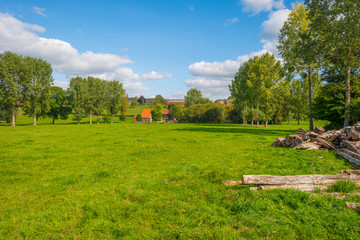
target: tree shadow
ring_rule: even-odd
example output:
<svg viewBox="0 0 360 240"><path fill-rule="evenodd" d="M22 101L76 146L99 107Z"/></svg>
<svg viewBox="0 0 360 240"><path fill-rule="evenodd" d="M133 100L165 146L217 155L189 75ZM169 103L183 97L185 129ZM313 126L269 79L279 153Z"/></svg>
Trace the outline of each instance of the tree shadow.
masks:
<svg viewBox="0 0 360 240"><path fill-rule="evenodd" d="M195 127L191 127L181 128L174 129L174 131L200 132L219 133L224 133L243 134L247 134L263 136L268 136L285 137L286 135L295 134L296 130L277 129L265 128L246 127L244 126L224 125L206 124L202 124L200 125Z"/></svg>

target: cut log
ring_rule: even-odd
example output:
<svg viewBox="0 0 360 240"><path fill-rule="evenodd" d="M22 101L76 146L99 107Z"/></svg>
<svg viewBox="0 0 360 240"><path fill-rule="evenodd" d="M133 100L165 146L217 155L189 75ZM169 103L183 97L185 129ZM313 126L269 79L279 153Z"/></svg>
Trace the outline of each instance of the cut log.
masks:
<svg viewBox="0 0 360 240"><path fill-rule="evenodd" d="M315 133L320 134L321 134L325 132L325 129L319 126L317 126L314 131Z"/></svg>
<svg viewBox="0 0 360 240"><path fill-rule="evenodd" d="M319 134L314 132L310 132L308 135L313 138L317 138L319 135Z"/></svg>
<svg viewBox="0 0 360 240"><path fill-rule="evenodd" d="M300 138L296 138L298 139L295 139L292 143L290 147L293 148L303 143L303 142Z"/></svg>
<svg viewBox="0 0 360 240"><path fill-rule="evenodd" d="M342 174L338 175L305 175L283 176L261 175L242 175L242 184L249 185L247 184L264 185L286 185L307 184L329 184L334 183L340 180L351 180L356 182L360 182L360 176L356 175L349 175Z"/></svg>
<svg viewBox="0 0 360 240"><path fill-rule="evenodd" d="M348 132L348 137L354 141L359 141L360 139L360 132L356 131L355 129L351 129L349 133Z"/></svg>
<svg viewBox="0 0 360 240"><path fill-rule="evenodd" d="M301 141L301 137L298 135L289 135L285 137L284 145L289 146L291 146L293 144L296 139L300 139Z"/></svg>
<svg viewBox="0 0 360 240"><path fill-rule="evenodd" d="M277 146L281 147L282 146L282 142L283 142L285 138L280 138L278 137L272 144L273 146Z"/></svg>
<svg viewBox="0 0 360 240"><path fill-rule="evenodd" d="M352 158L353 156L356 160L360 161L360 154L354 152L344 148L345 149L341 149L341 151L351 156Z"/></svg>
<svg viewBox="0 0 360 240"><path fill-rule="evenodd" d="M340 150L336 152L336 154L342 157L347 160L356 167L359 168L360 168L360 161L359 161L353 157Z"/></svg>
<svg viewBox="0 0 360 240"><path fill-rule="evenodd" d="M307 131L301 128L299 128L298 131L300 133L306 134L307 132Z"/></svg>
<svg viewBox="0 0 360 240"><path fill-rule="evenodd" d="M303 143L295 147L294 149L303 149L312 150L316 150L320 149L319 145L314 142L303 142Z"/></svg>
<svg viewBox="0 0 360 240"><path fill-rule="evenodd" d="M358 144L356 142L352 142L347 140L345 140L341 142L341 147L346 148L349 150L354 152L360 154L360 149L358 148Z"/></svg>
<svg viewBox="0 0 360 240"><path fill-rule="evenodd" d="M346 202L346 207L349 208L355 209L360 208L360 203L358 203Z"/></svg>
<svg viewBox="0 0 360 240"><path fill-rule="evenodd" d="M330 149L331 148L335 150L339 148L338 147L330 142L327 141L323 139L318 137L316 140L318 142L323 146L326 148Z"/></svg>
<svg viewBox="0 0 360 240"><path fill-rule="evenodd" d="M351 174L360 175L360 170L341 170L341 174Z"/></svg>
<svg viewBox="0 0 360 240"><path fill-rule="evenodd" d="M314 192L316 189L325 190L327 189L329 185L323 185L305 184L297 184L293 185L285 184L283 185L261 185L260 188L261 190L280 189L292 189L299 190L307 192Z"/></svg>

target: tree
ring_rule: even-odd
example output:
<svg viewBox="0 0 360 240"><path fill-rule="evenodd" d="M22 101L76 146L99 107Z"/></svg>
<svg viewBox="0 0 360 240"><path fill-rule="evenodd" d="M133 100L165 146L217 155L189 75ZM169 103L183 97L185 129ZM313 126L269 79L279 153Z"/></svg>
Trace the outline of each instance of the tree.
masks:
<svg viewBox="0 0 360 240"><path fill-rule="evenodd" d="M84 116L86 111L86 105L88 100L88 96L87 91L88 85L85 78L83 78L79 76L72 78L69 85L68 91L73 110L74 110L74 117L73 119L77 121L79 125L81 123L80 122Z"/></svg>
<svg viewBox="0 0 360 240"><path fill-rule="evenodd" d="M307 101L306 82L302 79L294 79L291 83L291 97L290 99L292 111L294 114L294 118L298 121L298 125L300 124L300 120L303 119L306 115L306 107Z"/></svg>
<svg viewBox="0 0 360 240"><path fill-rule="evenodd" d="M27 69L25 70L28 80L26 83L24 93L24 106L23 108L26 114L32 115L34 120L32 125L37 126L38 116L45 116L50 108L50 88L53 82L52 73L52 69L50 64L44 60L37 58L26 57L24 60L25 65Z"/></svg>
<svg viewBox="0 0 360 240"><path fill-rule="evenodd" d="M97 121L99 124L99 115L101 114L105 97L105 86L104 80L103 80L89 76L87 79L87 93L88 95L86 105L86 112L89 113L90 120L90 124L92 124L92 115L93 113L97 114Z"/></svg>
<svg viewBox="0 0 360 240"><path fill-rule="evenodd" d="M309 28L310 21L308 15L309 13L303 4L296 3L291 11L287 20L280 31L278 49L280 54L284 60L284 68L288 74L300 74L304 71L307 71L308 81L309 127L311 132L313 129L312 106L312 81L311 77L316 65L316 56L320 56L314 52L317 48L315 38Z"/></svg>
<svg viewBox="0 0 360 240"><path fill-rule="evenodd" d="M153 121L158 122L156 121L161 121L163 106L160 104L156 104L151 112L152 118Z"/></svg>
<svg viewBox="0 0 360 240"><path fill-rule="evenodd" d="M231 85L229 85L229 88L232 98L233 96L235 108L234 109L242 112L243 124L247 124L247 115L248 109L252 103L252 100L249 95L247 81L248 81L250 64L251 65L254 61L254 59L250 59L249 61L245 62L240 66L238 71L235 75L233 80L231 81Z"/></svg>
<svg viewBox="0 0 360 240"><path fill-rule="evenodd" d="M155 98L154 104L155 103L156 104L167 105L167 100L160 95L156 95Z"/></svg>
<svg viewBox="0 0 360 240"><path fill-rule="evenodd" d="M168 116L170 120L175 120L173 121L178 120L181 116L181 107L183 107L179 104L170 104L168 105L168 109L169 111Z"/></svg>
<svg viewBox="0 0 360 240"><path fill-rule="evenodd" d="M24 64L22 57L14 53L6 51L0 55L0 100L3 111L11 114L11 126L15 126L16 114L17 111L20 106L23 96L23 87L25 83L25 80L22 68L23 68Z"/></svg>
<svg viewBox="0 0 360 240"><path fill-rule="evenodd" d="M248 96L253 100L256 105L257 113L260 114L260 109L263 114L258 116L257 125L259 125L259 120L265 121L265 128L268 125L268 121L272 119L277 107L275 101L275 94L276 90L279 86L280 81L281 77L281 67L280 62L276 60L273 54L266 53L258 57L255 57L254 62L250 64L249 71L249 76L247 81L248 91Z"/></svg>
<svg viewBox="0 0 360 240"><path fill-rule="evenodd" d="M144 105L146 102L146 100L144 96L140 96L137 101L139 104Z"/></svg>
<svg viewBox="0 0 360 240"><path fill-rule="evenodd" d="M351 68L359 68L360 50L360 2L357 0L321 0L323 1L305 0L306 3L309 9L309 14L311 21L310 27L314 34L321 51L320 54L325 57L327 61L339 67L341 67L346 74L345 83L345 107L344 126L348 126L350 122L351 114Z"/></svg>
<svg viewBox="0 0 360 240"><path fill-rule="evenodd" d="M210 103L211 101L211 100L207 98L203 98L201 91L194 88L192 88L187 92L187 96L185 96L185 107L189 107L196 104L201 104Z"/></svg>
<svg viewBox="0 0 360 240"><path fill-rule="evenodd" d="M143 119L140 112L139 114L137 114L135 118L137 120L135 121L142 122Z"/></svg>
<svg viewBox="0 0 360 240"><path fill-rule="evenodd" d="M133 107L137 106L138 103L138 99L136 95L132 100L131 105Z"/></svg>
<svg viewBox="0 0 360 240"><path fill-rule="evenodd" d="M67 119L69 114L71 113L72 109L69 105L69 102L65 92L62 88L54 86L53 86L51 87L50 88L50 110L47 112L47 116L51 117L53 121L51 122L54 124L56 120L61 119L65 120Z"/></svg>
<svg viewBox="0 0 360 240"><path fill-rule="evenodd" d="M113 122L113 117L122 109L126 107L124 99L127 99L125 90L123 88L123 84L118 81L109 81L111 82L107 82L106 95L106 107L108 112L111 117L111 125Z"/></svg>

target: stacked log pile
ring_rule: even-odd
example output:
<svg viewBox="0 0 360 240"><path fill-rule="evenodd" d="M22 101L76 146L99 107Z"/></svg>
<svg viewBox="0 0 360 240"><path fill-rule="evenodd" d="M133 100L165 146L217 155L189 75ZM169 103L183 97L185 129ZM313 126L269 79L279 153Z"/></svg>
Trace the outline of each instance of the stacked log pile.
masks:
<svg viewBox="0 0 360 240"><path fill-rule="evenodd" d="M316 127L314 131L307 131L300 128L297 133L293 135L289 135L284 138L278 138L273 142L272 146L287 147L291 147L295 149L306 149L310 150L327 149L332 149L336 151L336 154L342 157L347 160L351 163L356 167L360 167L360 122L357 122L354 126L350 126L337 130L326 131L321 127Z"/></svg>
<svg viewBox="0 0 360 240"><path fill-rule="evenodd" d="M257 187L251 189L255 190L260 189L260 190L275 189L287 189L291 188L294 189L308 192L312 192L316 189L326 190L330 185L335 183L340 180L350 180L360 185L360 170L344 170L340 173L335 175L303 175L283 176L261 175L243 175L241 181L225 181L224 184L229 186L238 185L256 185Z"/></svg>

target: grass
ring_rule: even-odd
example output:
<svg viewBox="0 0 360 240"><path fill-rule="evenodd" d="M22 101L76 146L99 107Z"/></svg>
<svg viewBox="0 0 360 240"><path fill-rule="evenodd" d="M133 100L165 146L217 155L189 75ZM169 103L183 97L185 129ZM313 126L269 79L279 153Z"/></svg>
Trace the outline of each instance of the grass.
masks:
<svg viewBox="0 0 360 240"><path fill-rule="evenodd" d="M328 192L332 192L347 193L351 193L359 189L358 185L354 182L350 180L340 180L333 184L328 188Z"/></svg>
<svg viewBox="0 0 360 240"><path fill-rule="evenodd" d="M119 238L132 239L186 239L190 238L203 239L360 239L360 214L346 208L344 200L321 196L316 196L293 190L250 191L248 187L227 187L221 184L223 180L238 180L245 174L275 174L279 175L302 174L334 174L351 167L342 159L330 152L316 151L299 151L288 148L277 148L270 145L277 138L293 133L300 127L307 129L307 125L280 125L261 128L231 124L134 124L130 123L116 124L73 124L72 120L60 121L51 126L49 119L40 120L38 127L31 126L31 118L18 116L18 127L0 127L0 239L22 238L27 239L115 239Z"/></svg>

